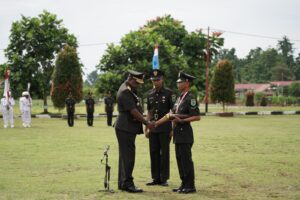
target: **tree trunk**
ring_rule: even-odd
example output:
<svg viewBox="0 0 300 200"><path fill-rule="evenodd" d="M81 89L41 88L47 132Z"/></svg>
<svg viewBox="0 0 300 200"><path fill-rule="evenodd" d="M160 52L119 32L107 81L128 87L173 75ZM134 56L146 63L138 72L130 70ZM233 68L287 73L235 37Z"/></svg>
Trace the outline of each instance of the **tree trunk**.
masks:
<svg viewBox="0 0 300 200"><path fill-rule="evenodd" d="M48 109L47 100L47 95L45 94L43 95L44 107L43 105L44 109L44 113L48 113Z"/></svg>
<svg viewBox="0 0 300 200"><path fill-rule="evenodd" d="M226 103L222 102L223 108L223 112L225 112L225 104Z"/></svg>

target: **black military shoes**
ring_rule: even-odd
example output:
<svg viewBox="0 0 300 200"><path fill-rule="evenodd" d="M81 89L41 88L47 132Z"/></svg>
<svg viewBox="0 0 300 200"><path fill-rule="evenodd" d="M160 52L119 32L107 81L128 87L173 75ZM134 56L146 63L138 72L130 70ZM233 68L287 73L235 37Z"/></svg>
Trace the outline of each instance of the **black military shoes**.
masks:
<svg viewBox="0 0 300 200"><path fill-rule="evenodd" d="M185 188L181 186L178 188L176 188L171 191L176 192L183 194L194 193L196 192L196 189L194 187L190 188Z"/></svg>
<svg viewBox="0 0 300 200"><path fill-rule="evenodd" d="M164 187L169 186L168 182L167 181L163 181L165 182L160 182L159 185L162 186L166 186Z"/></svg>
<svg viewBox="0 0 300 200"><path fill-rule="evenodd" d="M145 184L148 186L152 186L161 184L160 183L160 181L154 180Z"/></svg>
<svg viewBox="0 0 300 200"><path fill-rule="evenodd" d="M184 188L181 186L178 188L172 189L173 192L179 192Z"/></svg>
<svg viewBox="0 0 300 200"><path fill-rule="evenodd" d="M181 190L177 192L185 194L191 193L195 193L196 191L196 189L194 188L184 188Z"/></svg>
<svg viewBox="0 0 300 200"><path fill-rule="evenodd" d="M143 192L143 190L135 186L130 186L121 190L126 191L132 193L139 193Z"/></svg>
<svg viewBox="0 0 300 200"><path fill-rule="evenodd" d="M154 180L151 182L146 183L147 186L152 186L157 185L164 186L168 186L168 182L166 181L160 181Z"/></svg>

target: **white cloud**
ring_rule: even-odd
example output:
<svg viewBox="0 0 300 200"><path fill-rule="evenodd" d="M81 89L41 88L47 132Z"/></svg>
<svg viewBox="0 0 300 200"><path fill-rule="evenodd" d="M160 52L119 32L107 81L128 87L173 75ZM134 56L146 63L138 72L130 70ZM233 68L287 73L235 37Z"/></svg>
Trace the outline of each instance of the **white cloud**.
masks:
<svg viewBox="0 0 300 200"><path fill-rule="evenodd" d="M63 20L64 25L77 37L80 44L118 42L122 36L131 30L135 30L146 23L147 20L170 13L175 19L182 20L188 31L194 31L195 29L208 27L244 33L250 33L281 38L283 35L287 35L290 39L300 39L300 13L299 15L300 2L296 0L280 0L276 1L264 0L216 0L212 1L190 0L146 0L130 0L126 1L120 0L79 0L75 1L71 0L1 0L0 5L0 17L1 21L0 26L0 49L6 48L8 44L9 33L12 22L20 19L21 14L28 16L36 16L45 9L57 15L58 18ZM258 47L266 48L270 46L276 47L277 40L252 37L225 32L223 36L225 37L225 47L228 48L236 47L238 56L243 57L253 48ZM84 65L86 74L91 72L98 63L105 49L105 45L98 46L83 46L78 49L80 58ZM0 64L6 61L2 50L0 50ZM297 52L299 53L300 41L293 42Z"/></svg>

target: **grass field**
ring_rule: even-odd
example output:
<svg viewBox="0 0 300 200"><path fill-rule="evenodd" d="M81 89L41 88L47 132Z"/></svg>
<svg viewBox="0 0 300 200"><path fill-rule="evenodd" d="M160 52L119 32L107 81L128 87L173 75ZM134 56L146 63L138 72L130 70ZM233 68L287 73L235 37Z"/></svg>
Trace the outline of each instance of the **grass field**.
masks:
<svg viewBox="0 0 300 200"><path fill-rule="evenodd" d="M269 106L265 107L257 106L252 107L240 106L228 106L226 111L231 112L237 112L258 111L300 111L300 106ZM35 114L39 114L43 112L43 101L41 100L33 100L32 113ZM51 113L55 113L66 114L66 109L59 110L54 108L52 102L50 98L48 98L48 111ZM208 112L222 112L222 106L219 104L209 104L208 108ZM82 102L78 104L76 104L76 114L85 114L86 112L85 104L82 100ZM96 114L105 113L104 104L103 102L97 102L95 106L95 112ZM20 114L18 102L16 99L16 104L14 108L15 113L16 115L20 115ZM200 110L201 112L205 112L205 104L200 103ZM1 112L0 115L2 114Z"/></svg>
<svg viewBox="0 0 300 200"><path fill-rule="evenodd" d="M188 195L171 193L171 189L180 185L173 144L171 144L171 177L169 181L170 187L145 186L146 182L150 180L150 170L148 140L142 135L137 137L136 144L136 160L134 174L136 185L144 189L145 193L137 194L131 194L116 190L117 184L118 149L114 129L106 126L105 118L96 118L94 127L87 127L85 119L76 120L74 128L68 128L65 120L59 119L33 119L32 128L26 129L21 127L20 118L16 119L16 129L3 129L0 122L0 200L13 200L24 199L29 200L68 199L82 199L86 200L99 199L146 199L168 199L172 200L183 199L254 199L279 199L296 200L300 198L300 115L281 116L242 116L231 118L203 117L201 121L193 124L194 128L195 143L193 147L193 156L195 168L197 193ZM116 192L111 194L97 191L103 188L104 166L99 163L106 145L110 145L109 158L112 168L111 187Z"/></svg>

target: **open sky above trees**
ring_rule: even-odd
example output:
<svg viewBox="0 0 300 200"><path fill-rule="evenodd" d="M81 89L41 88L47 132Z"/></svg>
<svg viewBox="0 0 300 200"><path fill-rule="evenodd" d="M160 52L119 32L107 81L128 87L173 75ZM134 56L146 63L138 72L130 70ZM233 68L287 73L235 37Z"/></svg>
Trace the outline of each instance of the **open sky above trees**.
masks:
<svg viewBox="0 0 300 200"><path fill-rule="evenodd" d="M69 32L77 37L79 48L79 56L84 66L84 72L87 74L94 70L106 48L106 43L113 43L117 44L124 35L132 30L136 30L141 26L151 19L169 14L176 19L181 20L189 32L201 28L211 27L211 29L226 30L222 36L225 38L224 48L236 48L236 54L239 58L244 57L248 54L250 50L260 47L264 50L270 47L276 47L278 41L286 34L293 44L295 56L298 55L300 46L300 20L299 22L300 14L297 9L300 7L300 2L296 0L291 0L274 2L254 0L240 1L236 0L207 2L203 1L190 0L184 1L173 1L169 0L163 1L156 0L150 1L143 1L133 0L129 2L117 0L107 1L100 1L96 0L86 1L80 0L75 2L70 0L61 1L55 0L28 0L24 1L10 0L2 0L0 3L0 15L1 19L0 28L1 32L0 39L0 63L6 62L3 51L9 43L8 39L12 22L16 21L21 19L21 15L35 17L45 9L52 13L56 14L58 19L62 19L65 27L69 29Z"/></svg>

